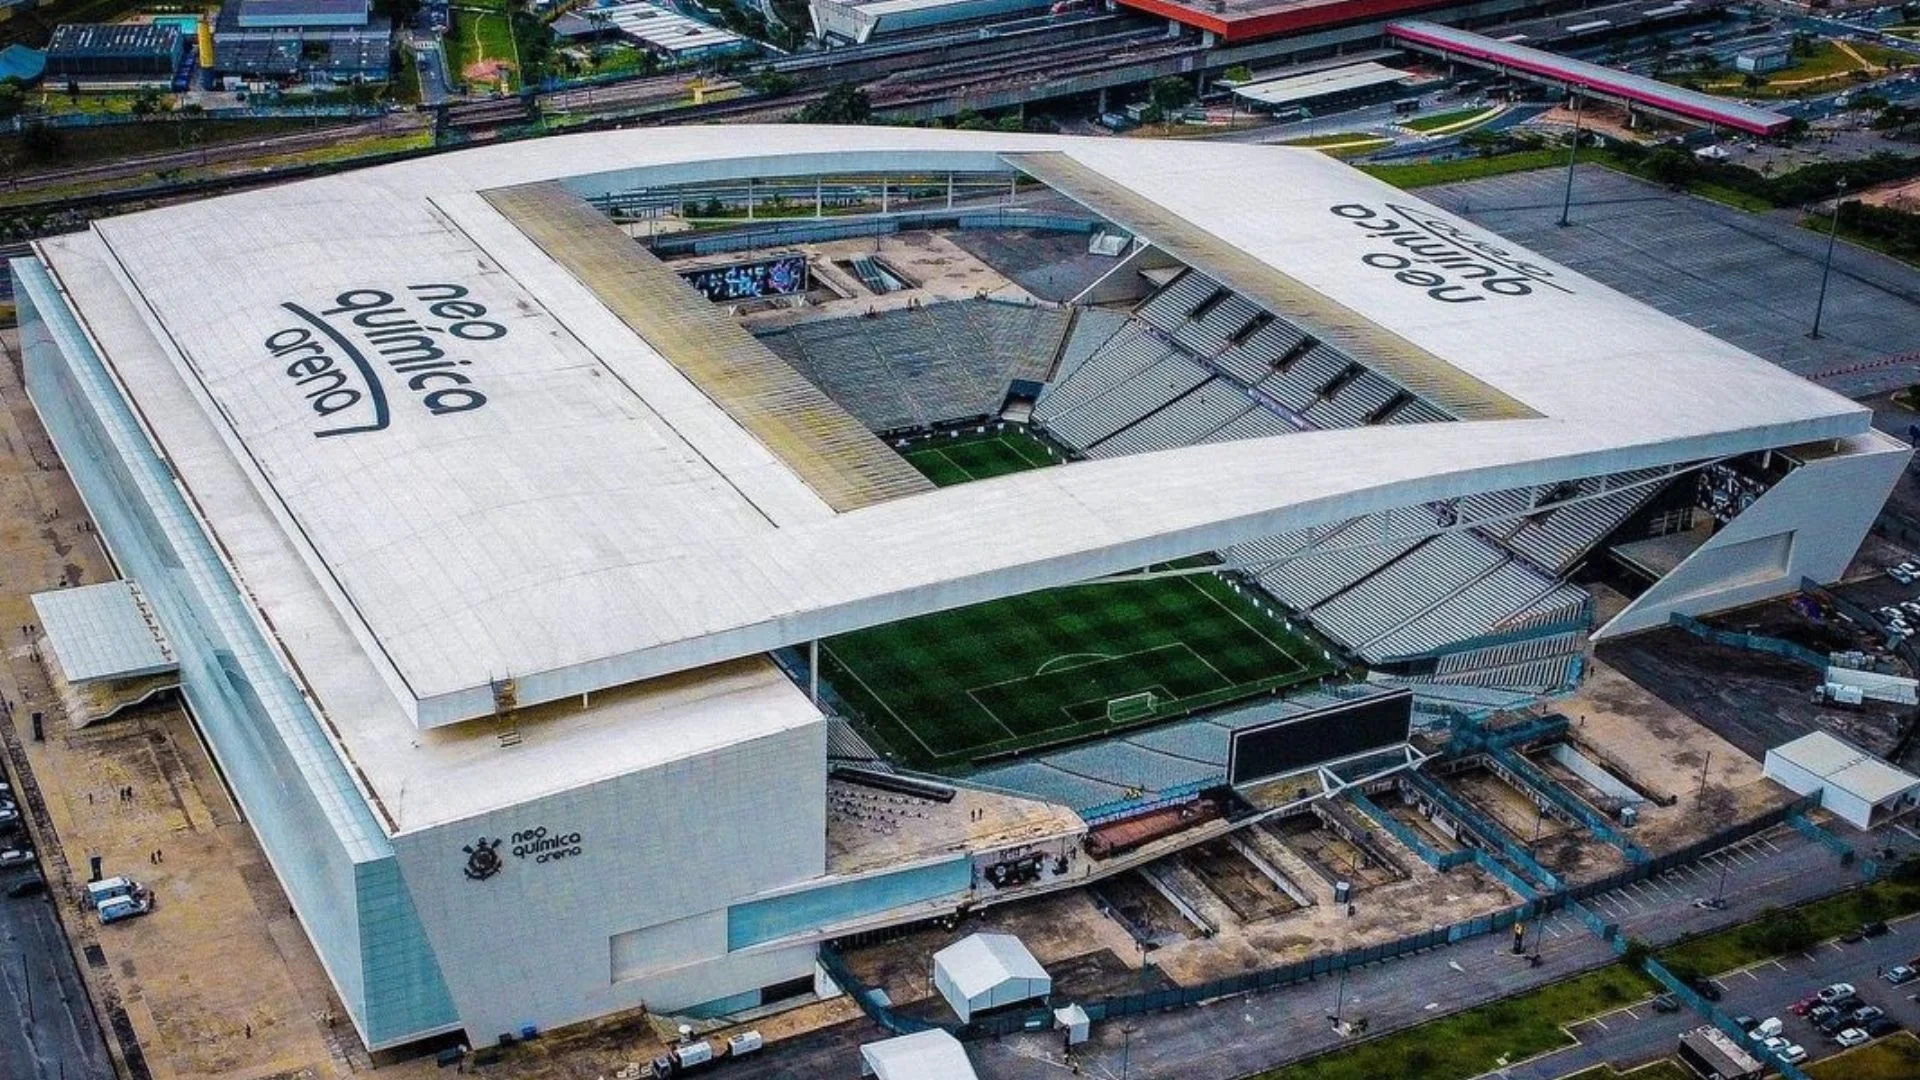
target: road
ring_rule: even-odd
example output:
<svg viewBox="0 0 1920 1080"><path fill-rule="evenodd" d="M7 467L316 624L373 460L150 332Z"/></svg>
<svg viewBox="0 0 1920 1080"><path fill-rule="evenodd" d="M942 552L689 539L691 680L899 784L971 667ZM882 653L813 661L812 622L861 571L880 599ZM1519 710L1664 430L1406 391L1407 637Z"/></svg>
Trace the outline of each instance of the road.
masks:
<svg viewBox="0 0 1920 1080"><path fill-rule="evenodd" d="M114 1077L113 1069L63 932L49 898L9 899L0 896L0 1017L0 1075L12 1080L83 1080ZM12 884L20 875L13 873L0 877L0 890Z"/></svg>
<svg viewBox="0 0 1920 1080"><path fill-rule="evenodd" d="M0 872L0 1076L10 1080L111 1080L116 1075L71 949L50 896L7 898L3 891L35 871L19 868ZM38 790L9 772L14 801L28 807L37 806ZM23 831L6 836L5 845L30 843Z"/></svg>

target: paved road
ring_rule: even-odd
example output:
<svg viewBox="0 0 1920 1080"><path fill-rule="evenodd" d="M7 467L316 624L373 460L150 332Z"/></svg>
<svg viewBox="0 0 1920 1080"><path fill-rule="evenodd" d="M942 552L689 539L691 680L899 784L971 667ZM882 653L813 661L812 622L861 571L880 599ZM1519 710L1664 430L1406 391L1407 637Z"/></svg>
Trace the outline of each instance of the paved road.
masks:
<svg viewBox="0 0 1920 1080"><path fill-rule="evenodd" d="M48 897L6 898L3 891L32 872L25 869L0 871L0 1076L8 1080L111 1080L115 1073L53 903ZM23 833L6 836L6 845L22 843Z"/></svg>

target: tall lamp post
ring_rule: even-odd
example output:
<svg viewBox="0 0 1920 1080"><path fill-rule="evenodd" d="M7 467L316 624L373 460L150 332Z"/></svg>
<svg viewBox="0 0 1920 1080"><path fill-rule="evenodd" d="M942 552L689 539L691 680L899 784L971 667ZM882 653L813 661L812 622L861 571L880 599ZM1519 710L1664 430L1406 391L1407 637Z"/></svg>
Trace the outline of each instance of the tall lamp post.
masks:
<svg viewBox="0 0 1920 1080"><path fill-rule="evenodd" d="M1571 142L1562 213L1557 223L1561 228L1570 226L1570 209L1577 152L1580 136L1580 121L1581 99L1577 92L1573 92L1574 124Z"/></svg>
<svg viewBox="0 0 1920 1080"><path fill-rule="evenodd" d="M1837 235L1838 216L1846 187L1846 180L1842 177L1836 184L1836 192L1830 226L1829 241L1826 250L1821 281L1815 315L1809 337L1816 339L1821 337L1820 328Z"/></svg>

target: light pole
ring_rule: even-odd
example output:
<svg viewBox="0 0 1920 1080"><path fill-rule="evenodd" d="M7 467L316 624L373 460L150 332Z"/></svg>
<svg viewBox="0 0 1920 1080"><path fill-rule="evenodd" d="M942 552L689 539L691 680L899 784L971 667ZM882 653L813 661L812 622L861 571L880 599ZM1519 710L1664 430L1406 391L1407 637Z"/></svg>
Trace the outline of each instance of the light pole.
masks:
<svg viewBox="0 0 1920 1080"><path fill-rule="evenodd" d="M1335 1012L1332 1017L1332 1023L1336 1033L1340 1029L1344 1004L1344 988L1348 967L1342 966L1339 972Z"/></svg>
<svg viewBox="0 0 1920 1080"><path fill-rule="evenodd" d="M1577 152L1580 135L1580 119L1581 99L1576 92L1572 94L1574 110L1574 125L1571 142L1562 213L1557 224L1562 228L1570 225L1570 208L1575 166L1577 159Z"/></svg>
<svg viewBox="0 0 1920 1080"><path fill-rule="evenodd" d="M1131 1036L1137 1029L1129 1022L1123 1026L1123 1054L1121 1076L1121 1080L1127 1080L1130 1067L1130 1044Z"/></svg>
<svg viewBox="0 0 1920 1080"><path fill-rule="evenodd" d="M1836 182L1836 192L1830 227L1829 240L1826 250L1820 288L1812 328L1808 336L1815 339L1821 338L1820 327L1837 235L1838 216L1846 187L1846 180L1843 178Z"/></svg>

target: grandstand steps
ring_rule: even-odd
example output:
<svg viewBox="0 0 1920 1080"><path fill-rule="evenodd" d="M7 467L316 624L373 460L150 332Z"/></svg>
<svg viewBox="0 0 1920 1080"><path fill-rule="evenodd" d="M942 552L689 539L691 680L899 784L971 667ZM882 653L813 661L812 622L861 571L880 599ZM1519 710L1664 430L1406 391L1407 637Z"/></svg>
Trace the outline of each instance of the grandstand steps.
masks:
<svg viewBox="0 0 1920 1080"><path fill-rule="evenodd" d="M1515 665L1436 675L1431 682L1440 685L1466 685L1539 694L1556 692L1570 687L1576 678L1578 665L1582 658L1579 653L1569 653Z"/></svg>
<svg viewBox="0 0 1920 1080"><path fill-rule="evenodd" d="M1242 830L1237 835L1243 838L1243 843L1256 852L1275 869L1291 881L1310 903L1325 906L1334 904L1333 883L1316 867L1284 843L1282 839L1271 830L1259 825Z"/></svg>
<svg viewBox="0 0 1920 1080"><path fill-rule="evenodd" d="M1319 880L1313 875L1297 879L1281 870L1258 843L1258 837L1267 835L1266 830L1255 828L1244 828L1228 835L1228 844L1277 888L1302 907L1311 906L1322 901L1299 882L1314 883Z"/></svg>
<svg viewBox="0 0 1920 1080"><path fill-rule="evenodd" d="M1241 921L1184 858L1173 858L1143 867L1142 871L1162 894L1180 910L1182 914L1208 937L1215 936L1223 926L1239 925Z"/></svg>
<svg viewBox="0 0 1920 1080"><path fill-rule="evenodd" d="M1468 594L1488 581L1497 577L1502 569L1514 564L1510 558L1487 568L1484 572L1456 589L1438 593L1432 596L1432 602L1399 622L1391 624L1375 624L1384 627L1379 633L1358 645L1358 650L1364 655L1371 655L1371 647L1381 640L1425 618L1459 596Z"/></svg>
<svg viewBox="0 0 1920 1080"><path fill-rule="evenodd" d="M1448 654L1439 658L1435 674L1446 674L1522 664L1558 654L1569 654L1583 651L1585 639L1583 634L1568 632Z"/></svg>

